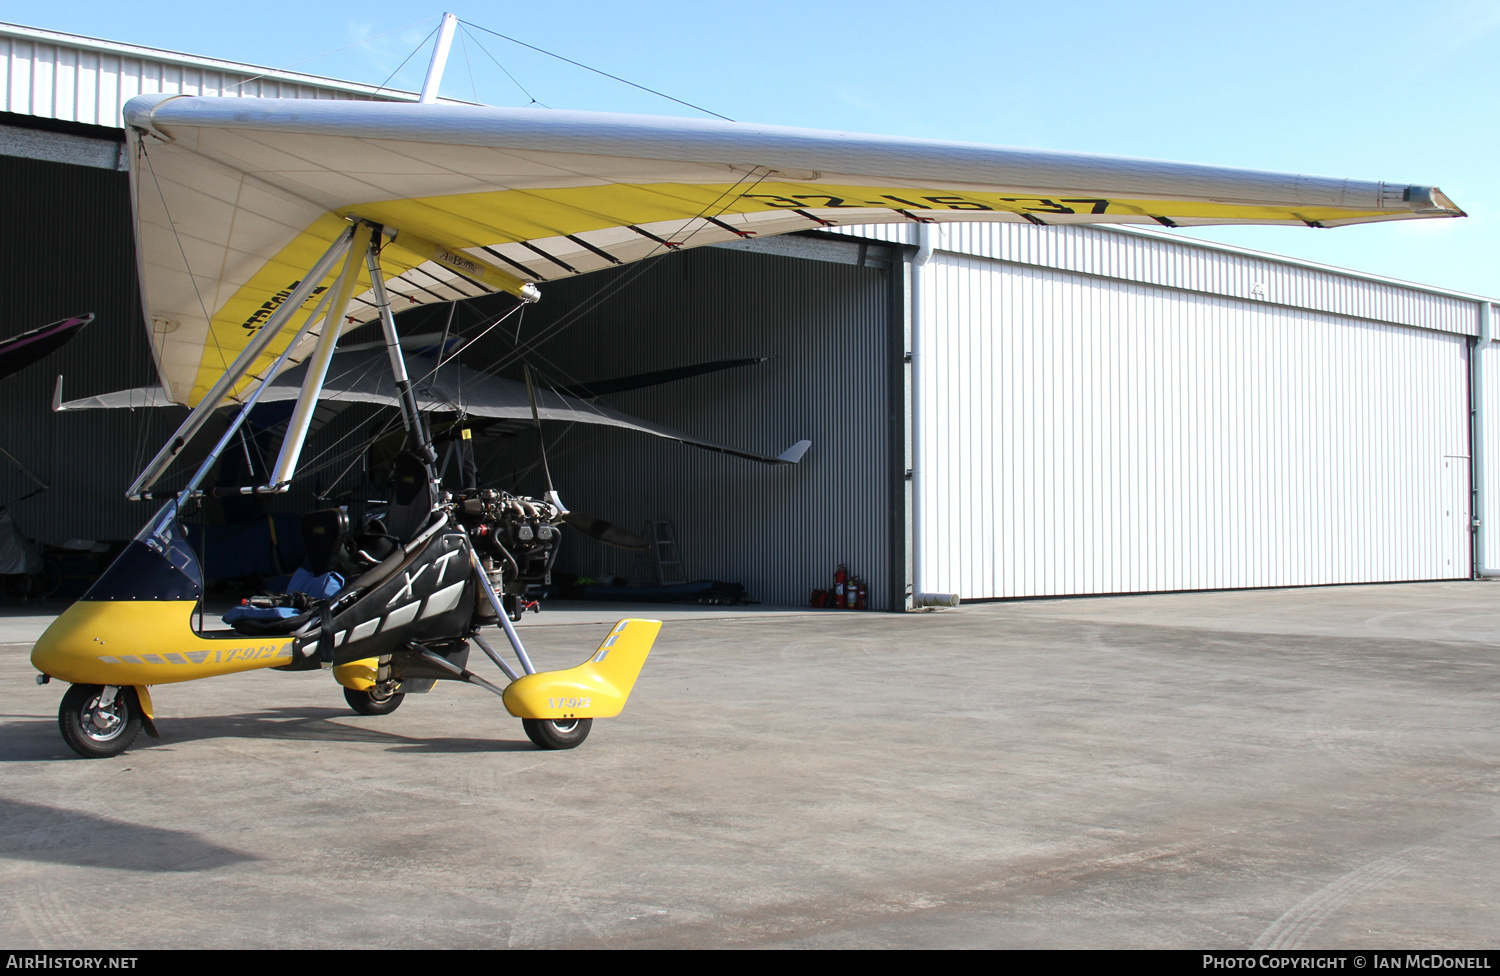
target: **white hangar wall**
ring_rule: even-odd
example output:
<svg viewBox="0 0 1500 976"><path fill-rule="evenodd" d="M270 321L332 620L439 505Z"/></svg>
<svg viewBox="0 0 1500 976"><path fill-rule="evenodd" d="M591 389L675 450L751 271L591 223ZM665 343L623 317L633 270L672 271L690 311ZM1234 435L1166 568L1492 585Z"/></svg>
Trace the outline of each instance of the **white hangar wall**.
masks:
<svg viewBox="0 0 1500 976"><path fill-rule="evenodd" d="M35 159L41 161L124 171L122 107L129 99L139 94L162 93L217 96L416 101L416 94L316 76L10 24L0 23L0 155Z"/></svg>
<svg viewBox="0 0 1500 976"><path fill-rule="evenodd" d="M930 228L934 252L922 273L922 399L913 416L921 426L920 589L968 599L1469 578L1474 570L1470 509L1470 359L1479 326L1479 300L1210 245L1104 228L958 225ZM849 229L861 236L916 244L915 227ZM1492 403L1500 403L1500 357L1484 378ZM1483 563L1500 563L1500 533L1487 534ZM1500 456L1500 431L1489 430L1490 458Z"/></svg>
<svg viewBox="0 0 1500 976"><path fill-rule="evenodd" d="M231 97L263 97L416 101L416 94L278 69L274 69L11 24L0 24L0 112L121 129L123 104L135 95L158 92Z"/></svg>
<svg viewBox="0 0 1500 976"><path fill-rule="evenodd" d="M1466 343L1463 337L1068 274L943 254L931 269L932 342L926 351L928 483L923 512L928 588L970 598L1301 585L1362 581L1453 578L1468 576ZM962 328L968 322L993 322L994 329Z"/></svg>

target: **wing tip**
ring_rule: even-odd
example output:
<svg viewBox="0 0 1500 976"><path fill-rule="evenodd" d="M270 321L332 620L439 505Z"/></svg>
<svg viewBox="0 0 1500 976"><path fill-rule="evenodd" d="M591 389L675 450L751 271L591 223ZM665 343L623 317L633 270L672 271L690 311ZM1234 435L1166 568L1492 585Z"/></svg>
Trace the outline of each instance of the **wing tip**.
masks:
<svg viewBox="0 0 1500 976"><path fill-rule="evenodd" d="M812 444L810 440L804 439L797 442L777 456L777 460L785 463L796 464L800 461Z"/></svg>
<svg viewBox="0 0 1500 976"><path fill-rule="evenodd" d="M1467 216L1465 212L1451 201L1440 189L1434 186L1411 185L1404 189L1403 201L1414 213L1426 215Z"/></svg>

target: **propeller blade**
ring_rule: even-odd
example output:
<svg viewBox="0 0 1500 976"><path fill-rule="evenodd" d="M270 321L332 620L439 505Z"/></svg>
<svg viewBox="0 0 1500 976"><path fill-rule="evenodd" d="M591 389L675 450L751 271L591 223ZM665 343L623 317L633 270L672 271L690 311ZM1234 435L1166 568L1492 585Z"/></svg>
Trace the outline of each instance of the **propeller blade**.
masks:
<svg viewBox="0 0 1500 976"><path fill-rule="evenodd" d="M563 515L563 521L570 527L607 545L630 550L645 550L650 548L650 542L645 539L604 520L575 511L570 511Z"/></svg>
<svg viewBox="0 0 1500 976"><path fill-rule="evenodd" d="M769 356L722 360L608 379L597 380L577 385L552 387L556 392L583 399L589 399L663 384L710 373L768 362Z"/></svg>

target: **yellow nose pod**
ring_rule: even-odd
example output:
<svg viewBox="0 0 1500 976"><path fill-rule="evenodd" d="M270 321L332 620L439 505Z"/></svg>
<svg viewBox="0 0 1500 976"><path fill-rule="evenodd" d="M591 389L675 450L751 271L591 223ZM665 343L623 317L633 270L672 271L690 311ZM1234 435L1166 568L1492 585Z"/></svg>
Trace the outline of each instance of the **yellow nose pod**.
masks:
<svg viewBox="0 0 1500 976"><path fill-rule="evenodd" d="M661 621L642 619L625 619L617 624L592 656L581 665L567 670L535 673L523 676L505 688L503 699L506 708L514 717L536 719L602 718L617 716L622 711L661 627Z"/></svg>

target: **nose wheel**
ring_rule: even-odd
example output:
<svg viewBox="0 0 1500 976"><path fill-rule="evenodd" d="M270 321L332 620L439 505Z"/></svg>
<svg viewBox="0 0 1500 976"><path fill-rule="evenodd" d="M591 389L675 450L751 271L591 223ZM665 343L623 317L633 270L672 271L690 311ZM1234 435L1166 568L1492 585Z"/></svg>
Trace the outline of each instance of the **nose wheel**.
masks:
<svg viewBox="0 0 1500 976"><path fill-rule="evenodd" d="M122 753L131 746L143 727L142 712L135 689L127 686L104 686L93 684L73 684L64 695L59 712L60 731L67 745L83 758L111 758Z"/></svg>

